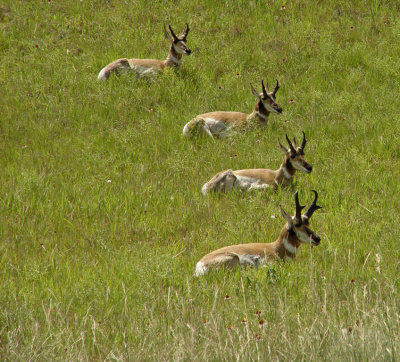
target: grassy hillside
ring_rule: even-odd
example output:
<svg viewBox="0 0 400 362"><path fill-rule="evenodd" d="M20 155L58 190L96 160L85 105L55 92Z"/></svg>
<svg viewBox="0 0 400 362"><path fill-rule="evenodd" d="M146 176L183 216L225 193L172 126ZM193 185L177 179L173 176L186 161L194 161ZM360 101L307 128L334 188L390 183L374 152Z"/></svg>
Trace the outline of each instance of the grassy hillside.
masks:
<svg viewBox="0 0 400 362"><path fill-rule="evenodd" d="M315 360L398 360L400 353L400 279L399 275L400 81L400 7L397 1L381 0L347 1L180 1L116 0L24 1L0 0L0 360ZM284 223L278 207L294 212L293 191L298 190L302 204L312 201L312 189L318 190L323 210L316 212L310 226L322 239L319 248L302 248L294 263L272 264L265 268L214 272L202 278L193 277L194 265L206 252L233 243L274 241ZM306 160L315 167L311 175L296 174L293 187L276 192L242 193L204 198L200 186L219 170L259 167L278 168L283 156L276 141L286 136L301 138L303 129L307 136ZM255 101L248 83L260 89L261 78L271 85L278 79L281 85L276 101L285 109L282 115L271 115L268 128L249 130L214 143L207 139L192 142L181 137L183 125L197 114L214 110L252 111ZM191 29L187 42L193 54L184 58L179 72L167 71L154 81L136 79L132 76L111 77L108 83L96 81L100 68L120 57L165 59L169 47L161 29L169 22L178 34L188 21Z"/></svg>

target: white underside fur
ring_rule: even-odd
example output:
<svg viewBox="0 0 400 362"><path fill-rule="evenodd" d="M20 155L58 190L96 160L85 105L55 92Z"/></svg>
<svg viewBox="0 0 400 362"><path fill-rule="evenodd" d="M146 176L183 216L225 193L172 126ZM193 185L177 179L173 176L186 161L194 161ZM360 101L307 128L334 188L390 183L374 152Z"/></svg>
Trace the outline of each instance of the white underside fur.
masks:
<svg viewBox="0 0 400 362"><path fill-rule="evenodd" d="M222 138L226 136L231 127L222 121L211 118L202 118L195 121L200 122L204 122L203 129L204 132L212 138L215 136ZM190 121L184 126L183 130L183 134L184 136L188 136L190 135L191 127L193 127L193 125L192 121Z"/></svg>
<svg viewBox="0 0 400 362"><path fill-rule="evenodd" d="M194 275L196 276L200 276L204 275L207 271L208 269L203 262L199 261L196 265L196 267Z"/></svg>
<svg viewBox="0 0 400 362"><path fill-rule="evenodd" d="M258 179L245 176L243 176L237 175L234 171L233 173L236 177L236 179L231 189L235 189L239 188L240 190L247 191L265 189L269 188L270 186L271 185L267 184L260 183ZM202 192L205 196L208 191L213 189L218 188L218 185L211 183L208 182L202 186ZM225 190L228 192L231 190Z"/></svg>

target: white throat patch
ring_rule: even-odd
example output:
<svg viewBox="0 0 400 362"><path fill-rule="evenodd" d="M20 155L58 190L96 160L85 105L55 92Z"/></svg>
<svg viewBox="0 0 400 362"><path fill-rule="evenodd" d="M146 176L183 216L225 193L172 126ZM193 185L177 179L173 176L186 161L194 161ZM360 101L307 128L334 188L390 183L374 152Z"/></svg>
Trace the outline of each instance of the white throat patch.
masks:
<svg viewBox="0 0 400 362"><path fill-rule="evenodd" d="M297 250L297 248L291 244L290 244L286 238L283 238L283 244L286 250L287 251L292 254L296 254Z"/></svg>
<svg viewBox="0 0 400 362"><path fill-rule="evenodd" d="M265 121L266 121L268 120L268 116L267 116L263 114L258 111L256 111L256 114L257 116Z"/></svg>
<svg viewBox="0 0 400 362"><path fill-rule="evenodd" d="M294 176L290 174L285 166L282 167L283 174L286 179L290 179Z"/></svg>
<svg viewBox="0 0 400 362"><path fill-rule="evenodd" d="M176 58L171 54L173 53L169 53L168 57L171 61L177 65L180 65L181 64L181 60Z"/></svg>

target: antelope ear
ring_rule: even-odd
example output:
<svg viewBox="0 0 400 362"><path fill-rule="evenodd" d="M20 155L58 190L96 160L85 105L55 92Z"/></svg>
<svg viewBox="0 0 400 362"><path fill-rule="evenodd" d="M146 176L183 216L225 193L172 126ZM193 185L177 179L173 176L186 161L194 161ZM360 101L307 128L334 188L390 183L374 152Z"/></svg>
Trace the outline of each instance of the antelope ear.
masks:
<svg viewBox="0 0 400 362"><path fill-rule="evenodd" d="M278 143L280 148L285 155L288 155L289 153L287 149L283 146L279 140L278 138Z"/></svg>
<svg viewBox="0 0 400 362"><path fill-rule="evenodd" d="M253 84L250 84L251 90L253 94L257 99L261 99L260 95L255 89L252 85Z"/></svg>
<svg viewBox="0 0 400 362"><path fill-rule="evenodd" d="M282 217L288 222L289 226L292 226L293 225L293 221L292 217L288 214L287 214L285 210L280 206L280 209Z"/></svg>

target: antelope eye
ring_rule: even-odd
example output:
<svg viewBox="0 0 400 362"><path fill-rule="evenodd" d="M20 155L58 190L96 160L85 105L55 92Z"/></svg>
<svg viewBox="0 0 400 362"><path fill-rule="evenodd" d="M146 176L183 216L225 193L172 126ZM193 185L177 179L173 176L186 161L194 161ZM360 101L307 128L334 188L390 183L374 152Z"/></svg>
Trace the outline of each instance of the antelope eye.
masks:
<svg viewBox="0 0 400 362"><path fill-rule="evenodd" d="M296 157L296 154L291 154L291 156L290 156L292 159Z"/></svg>

